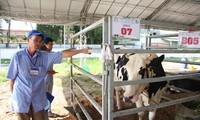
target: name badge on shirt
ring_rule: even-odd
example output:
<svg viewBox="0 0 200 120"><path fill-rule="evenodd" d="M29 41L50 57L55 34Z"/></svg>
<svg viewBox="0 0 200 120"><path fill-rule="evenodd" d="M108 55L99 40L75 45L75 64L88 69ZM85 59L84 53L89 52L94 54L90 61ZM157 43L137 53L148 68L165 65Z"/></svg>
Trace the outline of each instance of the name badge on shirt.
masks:
<svg viewBox="0 0 200 120"><path fill-rule="evenodd" d="M36 75L37 76L39 74L39 70L37 69L31 69L30 71L30 75Z"/></svg>

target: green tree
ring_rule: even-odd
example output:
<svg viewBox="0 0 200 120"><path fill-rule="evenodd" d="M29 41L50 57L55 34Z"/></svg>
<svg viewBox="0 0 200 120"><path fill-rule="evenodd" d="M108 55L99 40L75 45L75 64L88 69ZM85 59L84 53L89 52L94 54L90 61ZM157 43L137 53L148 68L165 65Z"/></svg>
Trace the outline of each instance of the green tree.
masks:
<svg viewBox="0 0 200 120"><path fill-rule="evenodd" d="M47 36L50 37L55 40L56 43L58 43L62 44L64 41L63 34L64 36L64 30L63 32L64 26L52 25L47 25L37 24L37 30L41 31L42 32Z"/></svg>
<svg viewBox="0 0 200 120"><path fill-rule="evenodd" d="M98 27L86 33L87 39L87 44L101 44L102 42L102 27ZM69 30L70 31L74 31L76 33L80 31L80 27L78 26L70 26L66 27L66 32L68 28ZM80 42L76 40L74 42L76 43Z"/></svg>
<svg viewBox="0 0 200 120"><path fill-rule="evenodd" d="M18 43L19 41L18 40L18 36L14 35L10 35L10 39L14 44L14 42Z"/></svg>
<svg viewBox="0 0 200 120"><path fill-rule="evenodd" d="M87 32L86 36L87 34L87 44L101 44L102 42L102 27L99 27L95 28L95 29L88 32Z"/></svg>

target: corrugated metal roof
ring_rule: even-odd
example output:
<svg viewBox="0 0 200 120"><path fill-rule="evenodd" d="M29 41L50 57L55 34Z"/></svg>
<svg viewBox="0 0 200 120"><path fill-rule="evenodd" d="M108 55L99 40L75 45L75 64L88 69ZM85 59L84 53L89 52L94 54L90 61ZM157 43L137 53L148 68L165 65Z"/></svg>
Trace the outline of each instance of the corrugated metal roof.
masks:
<svg viewBox="0 0 200 120"><path fill-rule="evenodd" d="M191 27L195 28L196 30L200 30L200 0L0 0L0 18L6 18L18 20L22 20L46 24L77 24L81 22L81 18L86 18L86 24L89 24L105 16L121 16L141 18L143 26L149 27L153 27L171 29L191 29Z"/></svg>

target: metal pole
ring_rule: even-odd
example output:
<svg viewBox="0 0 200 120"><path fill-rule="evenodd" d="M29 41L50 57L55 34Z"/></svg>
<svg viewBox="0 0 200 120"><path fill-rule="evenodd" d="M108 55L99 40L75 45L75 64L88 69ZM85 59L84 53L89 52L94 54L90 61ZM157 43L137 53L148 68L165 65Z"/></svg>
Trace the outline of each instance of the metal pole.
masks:
<svg viewBox="0 0 200 120"><path fill-rule="evenodd" d="M103 86L102 84L102 120L108 120L108 102L107 98L108 100L107 91L108 93L107 86L107 80L108 82L107 77L108 72L106 68L106 62L103 62L103 66L102 77ZM101 33L103 33L103 37L102 44L103 46L106 42L107 44L108 32L108 27L107 20L105 17L104 20L102 27L103 32Z"/></svg>
<svg viewBox="0 0 200 120"><path fill-rule="evenodd" d="M114 88L113 84L114 80L114 60L110 60L108 66L107 64L108 73L110 73L106 76L108 76L108 92L107 90L108 94L108 120L112 120L114 119L113 114L114 114L113 111L114 111L113 108L114 110L113 104L114 106L114 98L113 100L114 92ZM114 49L114 41L112 41L112 17L109 16L108 19L108 43L110 45L111 49L112 53Z"/></svg>
<svg viewBox="0 0 200 120"><path fill-rule="evenodd" d="M64 24L64 50L66 48L65 43L66 45L66 29Z"/></svg>
<svg viewBox="0 0 200 120"><path fill-rule="evenodd" d="M0 68L1 70L1 48L0 50ZM1 72L2 71L0 71L0 72Z"/></svg>
<svg viewBox="0 0 200 120"><path fill-rule="evenodd" d="M148 40L150 38L146 36L146 38L145 49L148 49L149 45L148 47Z"/></svg>
<svg viewBox="0 0 200 120"><path fill-rule="evenodd" d="M149 38L149 40L148 47L152 47L151 46L151 38ZM149 48L147 48L149 49L151 48Z"/></svg>
<svg viewBox="0 0 200 120"><path fill-rule="evenodd" d="M80 37L80 49L84 48L83 47L82 40L83 42L83 34L81 32ZM82 68L83 64L83 55L81 55L80 58L80 65ZM82 31L83 27L83 22L81 18L80 31Z"/></svg>
<svg viewBox="0 0 200 120"><path fill-rule="evenodd" d="M71 102L72 104L74 100L72 92L73 90L73 83L72 79L73 75L73 69L72 62L73 64L72 57L70 57L70 92L71 90L70 94L71 98ZM72 43L73 45L73 39L70 39L70 48L74 47L73 46Z"/></svg>
<svg viewBox="0 0 200 120"><path fill-rule="evenodd" d="M85 75L87 76L101 85L102 85L102 79L101 78L86 71L74 64L72 64L74 68L76 68L77 69Z"/></svg>

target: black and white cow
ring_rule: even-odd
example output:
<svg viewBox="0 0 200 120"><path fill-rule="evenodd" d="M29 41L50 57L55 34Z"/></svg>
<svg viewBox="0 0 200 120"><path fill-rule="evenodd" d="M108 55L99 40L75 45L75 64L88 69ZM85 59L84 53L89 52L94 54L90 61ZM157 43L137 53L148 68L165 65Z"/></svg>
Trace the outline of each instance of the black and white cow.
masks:
<svg viewBox="0 0 200 120"><path fill-rule="evenodd" d="M159 57L154 53L144 54L140 54L134 53L136 54L127 54L115 56L115 69L114 74L115 72L114 79L116 81L137 80L147 78L158 77L165 76L165 73L161 63L164 59L164 55L163 55ZM166 86L167 82L165 81L163 82L149 83L128 85L124 86L119 86L115 87L116 93L118 96L118 92L123 89L124 90L123 99L125 102L129 102L136 103L136 106L139 107L146 106L152 104L156 104L160 102L163 91L165 91ZM156 110L151 110L153 111L149 111L149 120L153 120L155 117ZM144 115L144 112L140 112L139 114L138 112L139 118L141 120L142 120Z"/></svg>

